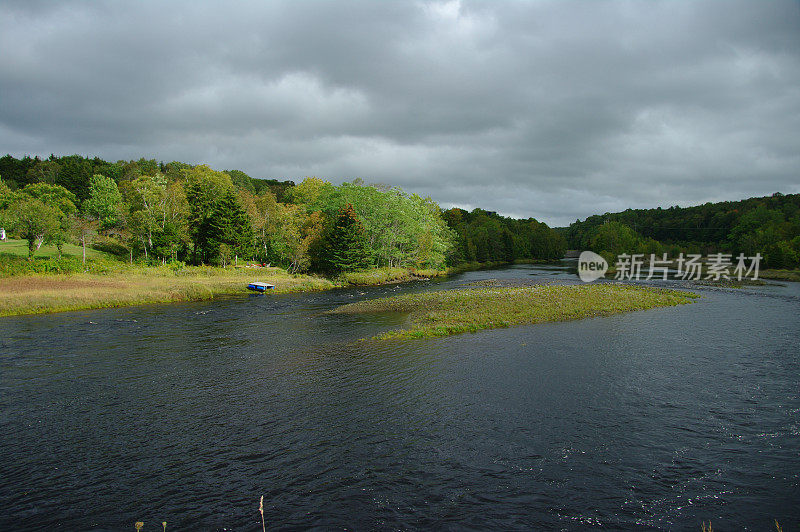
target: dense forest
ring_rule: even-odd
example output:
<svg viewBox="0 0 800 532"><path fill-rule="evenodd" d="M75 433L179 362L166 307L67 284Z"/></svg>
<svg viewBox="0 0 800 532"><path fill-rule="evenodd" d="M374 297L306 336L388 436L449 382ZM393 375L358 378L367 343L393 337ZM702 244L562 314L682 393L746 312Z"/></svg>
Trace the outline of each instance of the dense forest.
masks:
<svg viewBox="0 0 800 532"><path fill-rule="evenodd" d="M767 268L797 268L800 264L800 194L787 195L776 193L771 196L732 202L708 203L698 206L682 208L677 206L666 209L629 209L623 212L592 216L583 221L577 220L564 231L572 249L588 249L611 256L621 253L666 253L673 258L682 252L705 254L720 252L750 256L760 253Z"/></svg>
<svg viewBox="0 0 800 532"><path fill-rule="evenodd" d="M291 272L312 271L331 274L371 267L409 267L434 270L467 262L504 262L520 259L548 259L561 257L567 245L563 235L534 220L515 220L477 209L471 213L457 208L444 212L433 201L384 185L369 185L360 180L336 186L313 176L300 182L256 179L239 170L216 171L205 165L193 166L178 162L163 163L150 159L111 162L74 155L44 159L27 157L20 159L7 155L0 159L0 223L15 237L27 240L31 257L43 243L52 243L60 249L66 241L98 247L126 258L150 263L183 262L224 266L243 259L284 266Z"/></svg>
<svg viewBox="0 0 800 532"><path fill-rule="evenodd" d="M456 246L454 250L455 262L507 262L524 259L548 260L560 259L564 256L567 246L563 234L532 218L526 219L515 219L503 217L494 212L478 209L468 212L462 209L454 208L443 212L444 218L458 236Z"/></svg>

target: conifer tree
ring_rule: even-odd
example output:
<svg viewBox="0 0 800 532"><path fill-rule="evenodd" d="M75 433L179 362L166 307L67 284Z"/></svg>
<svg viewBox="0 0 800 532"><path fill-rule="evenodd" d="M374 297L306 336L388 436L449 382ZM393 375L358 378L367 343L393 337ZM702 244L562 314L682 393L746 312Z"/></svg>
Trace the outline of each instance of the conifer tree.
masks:
<svg viewBox="0 0 800 532"><path fill-rule="evenodd" d="M200 238L198 242L203 258L214 262L219 256L223 245L227 251L238 257L250 257L252 250L253 232L248 215L244 210L232 190L228 190L221 198L214 202L210 215L205 220L198 231Z"/></svg>
<svg viewBox="0 0 800 532"><path fill-rule="evenodd" d="M363 226L359 220L352 205L348 203L345 207L341 208L333 224L324 234L321 245L317 250L317 261L321 268L331 273L337 273L356 270L369 266L371 262Z"/></svg>

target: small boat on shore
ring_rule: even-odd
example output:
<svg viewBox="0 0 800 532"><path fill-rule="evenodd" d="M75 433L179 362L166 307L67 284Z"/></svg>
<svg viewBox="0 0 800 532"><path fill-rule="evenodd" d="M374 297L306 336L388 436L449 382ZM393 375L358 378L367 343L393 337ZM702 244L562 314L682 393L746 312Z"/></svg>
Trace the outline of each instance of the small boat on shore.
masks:
<svg viewBox="0 0 800 532"><path fill-rule="evenodd" d="M248 284L247 289L259 292L263 292L269 289L274 289L275 285L270 284L262 282L253 282Z"/></svg>

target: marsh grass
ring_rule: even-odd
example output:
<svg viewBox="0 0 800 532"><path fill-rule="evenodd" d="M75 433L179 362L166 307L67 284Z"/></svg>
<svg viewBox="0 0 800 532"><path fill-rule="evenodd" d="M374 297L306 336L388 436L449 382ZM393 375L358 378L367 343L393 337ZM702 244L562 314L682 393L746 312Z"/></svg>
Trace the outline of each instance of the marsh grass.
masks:
<svg viewBox="0 0 800 532"><path fill-rule="evenodd" d="M513 288L495 287L483 287L407 294L349 304L330 311L334 313L358 313L387 312L410 313L411 329L384 332L378 339L434 337L535 323L572 320L689 303L698 296L690 292L612 284L594 284L590 285L549 285Z"/></svg>
<svg viewBox="0 0 800 532"><path fill-rule="evenodd" d="M244 268L232 268L184 267L175 269L168 266L158 267L139 267L131 266L109 274L35 275L0 278L0 316L126 306L140 304L182 301L207 300L225 294L245 293L247 283L257 280L275 284L277 293L324 290L337 286L327 279L310 276L294 276L279 268L263 268L256 270Z"/></svg>
<svg viewBox="0 0 800 532"><path fill-rule="evenodd" d="M338 277L338 281L345 285L371 285L395 283L424 279L429 279L434 277L446 275L447 271L444 270L384 267L344 273Z"/></svg>

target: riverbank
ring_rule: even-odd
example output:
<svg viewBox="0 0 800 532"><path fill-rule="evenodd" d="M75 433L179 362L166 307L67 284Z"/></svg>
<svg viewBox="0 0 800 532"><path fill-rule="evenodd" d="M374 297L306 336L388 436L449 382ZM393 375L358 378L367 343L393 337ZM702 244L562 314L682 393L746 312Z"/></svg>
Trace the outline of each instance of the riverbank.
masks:
<svg viewBox="0 0 800 532"><path fill-rule="evenodd" d="M514 288L486 288L482 287L408 294L347 304L331 312L347 314L387 312L410 313L411 329L391 331L377 337L376 339L437 337L488 329L545 322L573 320L689 303L698 296L689 292L614 284L595 284L591 285L548 285Z"/></svg>
<svg viewBox="0 0 800 532"><path fill-rule="evenodd" d="M411 268L378 268L342 274L332 279L314 275L290 274L285 269L274 267L233 267L223 268L180 266L141 266L116 263L113 268L99 267L97 263L87 263L90 269L82 273L42 273L0 277L0 316L7 316L117 307L145 304L208 300L218 296L245 293L248 282L261 281L275 285L274 293L311 292L351 286L379 285L429 279L453 273L441 270L419 270Z"/></svg>
<svg viewBox="0 0 800 532"><path fill-rule="evenodd" d="M0 316L7 316L117 307L145 304L206 300L219 296L246 292L247 283L257 280L276 285L275 293L307 292L352 286L370 286L423 280L475 270L502 266L509 263L468 263L442 270L405 268L378 268L344 273L332 279L314 275L289 274L285 269L274 267L237 267L219 268L202 266L198 267L179 265L149 266L133 265L114 260L103 259L88 261L84 266L75 257L67 256L61 260L51 257L30 262L19 257L4 256L0 262Z"/></svg>
<svg viewBox="0 0 800 532"><path fill-rule="evenodd" d="M774 280L787 281L800 282L800 270L767 269L759 272L759 278Z"/></svg>
<svg viewBox="0 0 800 532"><path fill-rule="evenodd" d="M144 304L213 299L217 296L244 292L248 282L258 280L277 285L275 291L281 293L325 290L336 287L336 283L322 277L289 274L284 270L277 268L260 268L256 271L248 268L196 268L188 267L176 270L165 267L132 267L125 270L96 274L91 273L19 276L0 278L0 316L31 314L116 307Z"/></svg>

